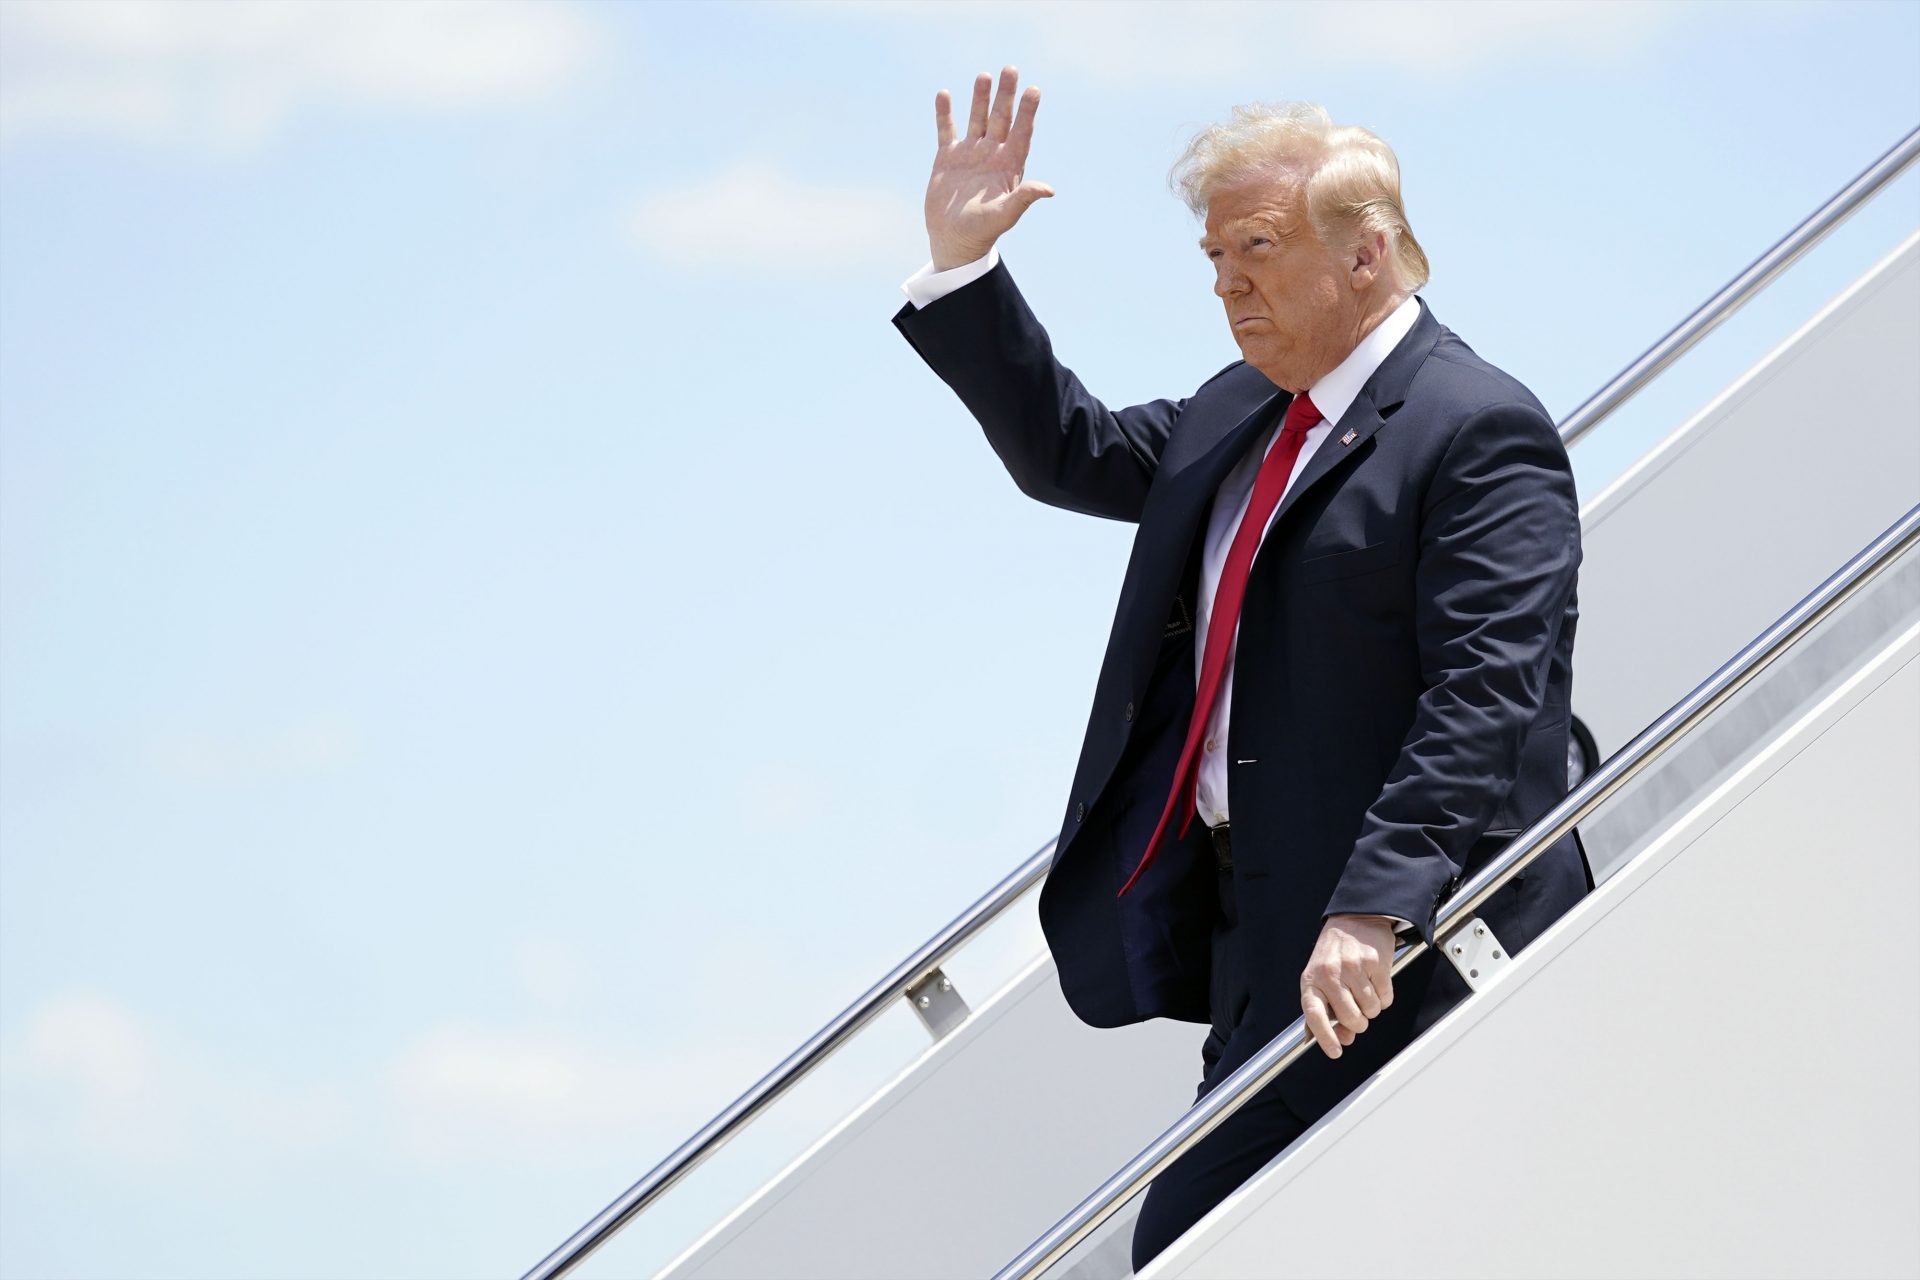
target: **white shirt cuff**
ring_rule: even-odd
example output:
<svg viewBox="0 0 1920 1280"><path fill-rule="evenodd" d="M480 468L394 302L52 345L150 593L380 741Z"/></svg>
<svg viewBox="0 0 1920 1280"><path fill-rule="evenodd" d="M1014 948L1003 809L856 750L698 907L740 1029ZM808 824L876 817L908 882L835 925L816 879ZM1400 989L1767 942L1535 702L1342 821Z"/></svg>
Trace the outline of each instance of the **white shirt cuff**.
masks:
<svg viewBox="0 0 1920 1280"><path fill-rule="evenodd" d="M982 258L945 271L935 271L931 261L901 284L901 289L916 308L922 308L988 273L999 263L997 244Z"/></svg>

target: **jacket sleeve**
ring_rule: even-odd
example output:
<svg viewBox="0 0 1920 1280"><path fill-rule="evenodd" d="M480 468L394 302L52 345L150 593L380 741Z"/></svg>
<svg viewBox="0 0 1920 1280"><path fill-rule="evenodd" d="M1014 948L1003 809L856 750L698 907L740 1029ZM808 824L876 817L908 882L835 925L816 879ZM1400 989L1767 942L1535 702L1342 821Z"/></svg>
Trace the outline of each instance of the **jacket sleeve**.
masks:
<svg viewBox="0 0 1920 1280"><path fill-rule="evenodd" d="M1415 622L1424 689L1396 762L1366 818L1325 914L1356 912L1398 915L1416 922L1425 941L1432 946L1436 908L1461 875L1471 846L1484 832L1518 776L1524 737L1542 707L1549 666L1576 582L1581 554L1579 512L1570 462L1555 426L1537 405L1515 403L1483 409L1469 418L1448 445L1423 501L1415 579Z"/></svg>
<svg viewBox="0 0 1920 1280"><path fill-rule="evenodd" d="M1029 496L1058 507L1113 519L1138 522L1162 451L1186 400L1159 400L1118 410L1107 409L1054 354L1047 334L1014 285L1003 257L988 273L921 309L908 302L892 321L921 358L953 389L977 420L1017 486Z"/></svg>

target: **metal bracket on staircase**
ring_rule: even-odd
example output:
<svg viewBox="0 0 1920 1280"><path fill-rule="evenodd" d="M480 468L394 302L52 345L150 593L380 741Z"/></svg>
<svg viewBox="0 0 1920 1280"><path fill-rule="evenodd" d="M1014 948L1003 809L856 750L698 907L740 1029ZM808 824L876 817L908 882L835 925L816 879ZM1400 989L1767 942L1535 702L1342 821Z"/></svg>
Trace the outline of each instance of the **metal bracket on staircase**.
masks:
<svg viewBox="0 0 1920 1280"><path fill-rule="evenodd" d="M941 969L937 968L905 990L905 997L923 1024L936 1041L943 1038L965 1021L970 1014L970 1008Z"/></svg>
<svg viewBox="0 0 1920 1280"><path fill-rule="evenodd" d="M1512 962L1512 958L1482 919L1476 916L1451 933L1438 939L1442 953L1460 974L1471 990L1477 992L1485 988Z"/></svg>

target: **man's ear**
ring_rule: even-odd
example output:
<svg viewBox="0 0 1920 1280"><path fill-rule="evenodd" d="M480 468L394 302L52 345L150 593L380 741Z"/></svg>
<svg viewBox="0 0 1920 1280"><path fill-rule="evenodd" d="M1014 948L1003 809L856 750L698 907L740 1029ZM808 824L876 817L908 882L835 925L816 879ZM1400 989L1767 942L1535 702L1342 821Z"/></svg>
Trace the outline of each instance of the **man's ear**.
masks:
<svg viewBox="0 0 1920 1280"><path fill-rule="evenodd" d="M1360 238L1350 251L1350 282L1354 292L1363 292L1370 288L1380 276L1387 247L1385 233L1376 231Z"/></svg>

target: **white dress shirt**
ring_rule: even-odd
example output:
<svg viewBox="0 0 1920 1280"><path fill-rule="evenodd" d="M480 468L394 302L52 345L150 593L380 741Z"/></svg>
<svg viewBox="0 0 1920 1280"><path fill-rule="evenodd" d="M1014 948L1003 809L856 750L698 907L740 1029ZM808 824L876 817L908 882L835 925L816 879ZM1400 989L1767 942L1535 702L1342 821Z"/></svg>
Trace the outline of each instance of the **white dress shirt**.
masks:
<svg viewBox="0 0 1920 1280"><path fill-rule="evenodd" d="M1371 375L1412 328L1419 315L1419 303L1411 295L1373 329L1343 361L1306 391L1324 418L1308 432L1281 495L1282 501L1321 443L1334 431ZM1204 543L1194 632L1196 686L1203 661L1210 619L1222 569L1235 535L1251 501L1253 485L1268 452L1280 438L1280 421L1267 429L1259 448L1253 449L1225 476L1214 498ZM1227 748L1238 623L1234 643L1228 649L1218 699L1206 727L1198 763L1196 813L1215 827L1230 821ZM991 272L999 260L997 246L981 259L941 272L930 261L900 286L918 309ZM1393 916L1397 933L1412 930L1411 922Z"/></svg>

